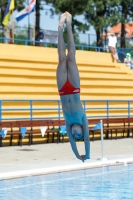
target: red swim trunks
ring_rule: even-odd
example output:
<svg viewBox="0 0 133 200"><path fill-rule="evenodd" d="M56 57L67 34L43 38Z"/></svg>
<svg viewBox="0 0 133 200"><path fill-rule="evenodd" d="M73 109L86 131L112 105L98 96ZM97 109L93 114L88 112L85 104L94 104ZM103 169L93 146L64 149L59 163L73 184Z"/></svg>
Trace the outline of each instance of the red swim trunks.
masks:
<svg viewBox="0 0 133 200"><path fill-rule="evenodd" d="M76 88L73 86L67 81L63 87L59 90L59 95L61 96L71 94L75 94L80 93L80 88Z"/></svg>

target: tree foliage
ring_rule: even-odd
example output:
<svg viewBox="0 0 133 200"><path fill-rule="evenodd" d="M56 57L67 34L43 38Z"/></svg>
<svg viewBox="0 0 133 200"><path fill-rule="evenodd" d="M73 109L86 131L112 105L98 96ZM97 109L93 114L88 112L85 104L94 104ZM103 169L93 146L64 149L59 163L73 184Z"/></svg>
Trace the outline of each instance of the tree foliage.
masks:
<svg viewBox="0 0 133 200"><path fill-rule="evenodd" d="M113 26L119 24L117 23L121 23L122 24L121 29L121 47L125 47L125 23L131 21L133 17L133 4L132 0L94 0L89 0L88 3L88 5L85 13L85 17L89 24L93 25L95 29L97 37L97 46L102 46L102 37L103 31L106 31L109 26Z"/></svg>
<svg viewBox="0 0 133 200"><path fill-rule="evenodd" d="M40 11L41 7L40 3L41 5L41 0L36 0L36 20L35 33L35 40L40 40L40 37L39 39L40 36L39 37L40 26ZM34 44L37 46L38 46L41 44L39 43Z"/></svg>
<svg viewBox="0 0 133 200"><path fill-rule="evenodd" d="M85 32L83 31L89 30L89 26L93 26L96 32L97 38L97 46L102 46L102 35L107 29L109 27L116 25L120 22L122 24L121 29L121 47L125 47L126 43L125 42L125 23L132 21L133 17L133 0L80 0L36 0L36 35L35 39L38 40L40 39L39 33L40 27L40 11L42 7L41 3L45 3L53 6L50 10L52 16L53 15L55 14L53 13L60 14L66 11L70 12L72 15L72 28L75 38L75 39L79 44L79 39L76 34L80 31ZM9 0L0 0L1 21L1 23L3 18L4 14L8 1ZM25 0L15 0L15 8L19 11L23 9L24 8ZM79 20L75 17L79 15L84 15L85 19L81 22ZM35 44L38 45L40 44Z"/></svg>
<svg viewBox="0 0 133 200"><path fill-rule="evenodd" d="M102 37L104 29L106 32L107 27L112 24L112 18L114 18L116 10L117 4L118 4L118 0L98 0L92 1L94 0L89 0L86 9L85 14L85 18L88 22L90 24L93 26L96 32L97 38L97 46L103 46L102 41Z"/></svg>
<svg viewBox="0 0 133 200"><path fill-rule="evenodd" d="M119 21L121 24L121 46L123 49L126 45L125 38L126 33L125 30L125 23L132 21L133 17L133 1L131 0L119 0L118 11L116 17L117 15L117 19L119 19Z"/></svg>
<svg viewBox="0 0 133 200"><path fill-rule="evenodd" d="M58 14L64 13L66 11L70 12L72 15L72 29L73 33L77 31L75 30L82 31L88 30L89 26L87 23L78 21L75 17L75 16L83 14L85 10L85 8L88 2L88 0L81 0L83 1L79 0L46 0L47 3L52 3L52 4L55 9L55 13Z"/></svg>

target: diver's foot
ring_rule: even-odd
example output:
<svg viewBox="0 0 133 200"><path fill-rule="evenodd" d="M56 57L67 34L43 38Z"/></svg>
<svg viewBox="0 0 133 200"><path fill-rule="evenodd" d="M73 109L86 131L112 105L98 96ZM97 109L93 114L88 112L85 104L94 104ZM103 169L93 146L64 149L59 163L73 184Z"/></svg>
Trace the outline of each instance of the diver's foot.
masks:
<svg viewBox="0 0 133 200"><path fill-rule="evenodd" d="M66 10L65 14L66 12L66 24L67 26L71 25L72 21L72 15L68 12Z"/></svg>
<svg viewBox="0 0 133 200"><path fill-rule="evenodd" d="M60 19L58 27L64 28L63 27L63 26L66 21L66 13L63 13L60 17Z"/></svg>

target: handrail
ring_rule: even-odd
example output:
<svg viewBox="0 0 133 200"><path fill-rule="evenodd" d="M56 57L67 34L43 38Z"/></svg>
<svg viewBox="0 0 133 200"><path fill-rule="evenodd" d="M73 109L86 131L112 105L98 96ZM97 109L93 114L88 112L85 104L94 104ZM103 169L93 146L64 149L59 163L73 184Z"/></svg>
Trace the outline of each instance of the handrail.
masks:
<svg viewBox="0 0 133 200"><path fill-rule="evenodd" d="M45 42L37 40L22 39L18 38L10 38L0 37L0 41L1 39L5 44L7 40L8 41L12 41L12 40L20 42L24 42L24 45L28 45L29 43L33 43L33 44L37 43L42 44L46 47L48 47L48 45L53 45L57 46L57 43L51 42ZM100 52L101 50L103 51L107 51L108 48L100 46L91 46L83 44L75 44L75 47L79 47L82 49L80 50L90 49L97 50L95 51ZM121 51L124 50L129 50L131 54L132 50L132 48L119 48L117 49ZM68 45L66 44L65 44L66 46Z"/></svg>
<svg viewBox="0 0 133 200"><path fill-rule="evenodd" d="M118 48L117 51L118 52L122 54L122 55L126 55L127 52L131 54L131 58L132 56L132 48ZM124 51L126 52L123 52Z"/></svg>
<svg viewBox="0 0 133 200"><path fill-rule="evenodd" d="M117 48L117 52L122 53L120 54L125 55L125 53L118 49Z"/></svg>
<svg viewBox="0 0 133 200"><path fill-rule="evenodd" d="M10 38L0 37L1 41L2 39L5 44L7 39L7 41L13 41L11 40L22 42L24 42L25 45L28 45L28 43L34 43L47 44L45 45L50 44L57 45L57 43L43 42L36 40L31 40L16 38Z"/></svg>
<svg viewBox="0 0 133 200"><path fill-rule="evenodd" d="M124 62L124 59L126 56L127 51L129 54L129 51L131 55L131 59L133 59L132 52L132 48L129 49L127 48L124 49L125 51L124 53L123 50L123 48L118 48L120 49L117 49L119 60L122 62Z"/></svg>
<svg viewBox="0 0 133 200"><path fill-rule="evenodd" d="M36 44L34 43L44 44L45 47L48 47L48 45L56 45L57 47L57 43L51 42L44 42L36 40L29 40L25 39L13 38L15 39L11 38L0 37L1 41L2 39L5 44L7 40L8 41L12 41L12 40L20 42L24 42L25 45L28 45L30 43ZM80 47L83 51L86 47L87 48L97 49L99 53L100 49L106 49L102 47L92 46L90 46L82 44L75 44L76 47ZM66 44L65 44L66 46L68 45Z"/></svg>
<svg viewBox="0 0 133 200"><path fill-rule="evenodd" d="M50 119L61 119L63 118L61 105L61 101L59 100L0 100L0 121L13 120L25 120ZM92 116L88 115L87 118L102 118L121 117L128 117L133 116L132 114L133 108L131 103L133 103L133 100L82 100L81 102L85 111L85 112L90 111L104 111L105 114L101 115ZM57 111L57 115L56 116L46 117L34 117L33 114L34 111L49 111L47 110L52 111L50 110ZM23 113L26 111L28 113L29 117L14 117L7 118L3 116L9 111L13 113L14 112L19 111L23 111ZM40 107L34 106L35 101L36 103L40 103L43 102L47 103L51 102L52 103L57 103L56 107L50 108L52 107ZM16 108L14 108L16 102L17 103L19 102L25 102L29 103L27 105L28 107L23 106ZM115 111L123 110L126 111L127 114L120 114L112 115L110 112L114 110ZM8 105L10 107L5 107L4 103L7 103L5 102L10 102L8 103L14 102L13 107ZM95 107L91 107L91 105L95 102L97 102L97 106ZM125 105L120 107L119 104L119 103L123 103L121 102L125 103ZM114 101L116 104L115 106L111 105ZM102 106L101 108L101 104L102 102ZM46 106L48 104L45 104L45 105ZM104 102L104 107L103 105ZM118 107L117 105L118 103Z"/></svg>

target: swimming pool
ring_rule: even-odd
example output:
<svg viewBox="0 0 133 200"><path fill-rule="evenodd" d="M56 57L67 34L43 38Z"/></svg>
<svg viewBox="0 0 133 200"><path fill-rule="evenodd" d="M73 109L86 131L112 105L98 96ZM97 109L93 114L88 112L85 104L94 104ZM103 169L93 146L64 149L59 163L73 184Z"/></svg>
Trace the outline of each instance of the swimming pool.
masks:
<svg viewBox="0 0 133 200"><path fill-rule="evenodd" d="M129 200L127 199L133 200L133 165L121 165L119 166L115 166L111 167L107 166L99 168L84 170L69 172L52 174L40 176L32 176L24 178L8 180L4 180L0 181L0 200Z"/></svg>

